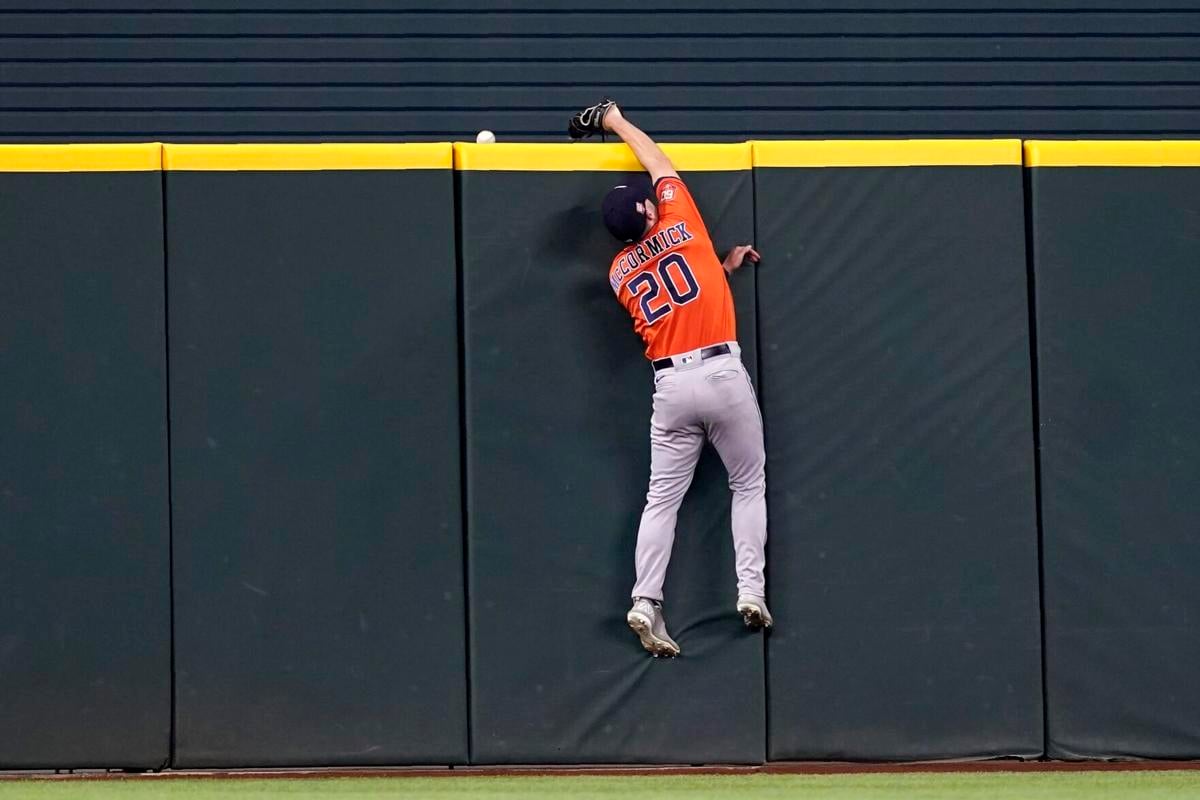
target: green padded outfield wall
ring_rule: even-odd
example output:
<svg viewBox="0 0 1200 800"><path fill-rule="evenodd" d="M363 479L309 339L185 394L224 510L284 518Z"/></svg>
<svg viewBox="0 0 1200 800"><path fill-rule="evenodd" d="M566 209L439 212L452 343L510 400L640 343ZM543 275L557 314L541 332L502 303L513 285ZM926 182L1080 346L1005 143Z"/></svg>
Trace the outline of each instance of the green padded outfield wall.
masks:
<svg viewBox="0 0 1200 800"><path fill-rule="evenodd" d="M600 202L612 185L644 177L624 144L456 145L460 198L460 237L463 280L468 507L468 562L472 759L476 763L761 762L766 754L763 638L745 631L734 607L736 595L726 473L709 446L681 512L665 593L666 618L685 655L674 661L650 659L624 622L634 577L634 541L648 482L652 373L630 319L608 286L607 269L618 248L601 223ZM678 145L667 148L696 198L719 252L753 237L753 203L749 145ZM754 270L747 268L733 277L740 340L754 375Z"/></svg>
<svg viewBox="0 0 1200 800"><path fill-rule="evenodd" d="M759 270L761 395L766 428L769 515L768 596L778 625L767 646L770 759L900 760L1039 755L1043 747L1036 508L1021 156L1019 141L997 141L755 143L756 223L763 262Z"/></svg>
<svg viewBox="0 0 1200 800"><path fill-rule="evenodd" d="M1030 142L1026 144L1030 177L1039 381L1048 731L1048 754L1061 758L1129 757L1200 758L1200 593L1200 493L1200 313L1200 142Z"/></svg>
<svg viewBox="0 0 1200 800"><path fill-rule="evenodd" d="M170 584L161 146L145 145L0 147L0 511L0 768L103 767L154 768L167 762L170 742Z"/></svg>
<svg viewBox="0 0 1200 800"><path fill-rule="evenodd" d="M166 146L166 177L175 588L176 766L463 763L467 754L454 207L450 144L433 145Z"/></svg>

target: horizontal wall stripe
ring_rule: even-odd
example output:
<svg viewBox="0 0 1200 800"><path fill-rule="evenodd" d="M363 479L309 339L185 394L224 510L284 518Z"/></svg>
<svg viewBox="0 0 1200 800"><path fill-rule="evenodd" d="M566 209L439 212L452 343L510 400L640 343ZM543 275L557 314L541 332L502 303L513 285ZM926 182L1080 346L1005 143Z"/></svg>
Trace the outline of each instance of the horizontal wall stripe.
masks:
<svg viewBox="0 0 1200 800"><path fill-rule="evenodd" d="M541 12L515 14L513 9L498 9L491 13L395 11L368 15L349 8L337 12L298 14L284 7L275 13L253 9L240 13L166 9L154 16L124 12L92 13L82 10L53 14L32 12L6 15L4 29L10 36L446 36L484 36L494 34L497 14L504 13L508 35L551 37L647 35L660 22L663 11L648 8L624 11L580 9L566 15ZM1051 14L1045 9L984 14L965 9L917 13L898 11L868 14L861 9L823 11L810 15L792 9L768 11L740 8L728 28L728 35L864 36L979 35L1029 36L1074 34L1082 30L1094 35L1175 35L1200 31L1200 14L1193 10L1170 13L1099 13ZM671 33L677 36L717 36L715 15L725 10L672 10Z"/></svg>
<svg viewBox="0 0 1200 800"><path fill-rule="evenodd" d="M448 169L452 167L452 152L450 143L321 143L314 144L168 144L164 146L164 169L179 171L303 171L328 170Z"/></svg>
<svg viewBox="0 0 1200 800"><path fill-rule="evenodd" d="M1093 62L1086 65L1062 60L958 62L952 70L939 62L840 62L776 63L769 66L759 62L721 63L695 62L657 64L654 84L646 84L644 66L637 63L608 64L598 73L596 62L549 63L492 63L483 75L475 64L441 62L435 71L420 63L322 62L290 65L258 61L229 61L217 64L162 61L146 63L51 61L28 63L4 62L5 88L33 83L47 87L98 86L204 85L224 88L234 99L242 88L303 85L314 86L489 88L497 86L532 89L549 86L570 87L588 97L621 88L621 99L632 108L637 98L625 99L627 87L646 92L652 100L670 101L679 87L731 86L776 87L821 85L899 87L923 84L966 87L1000 85L1056 86L1066 89L1099 83L1153 86L1174 83L1196 84L1198 79L1194 60L1158 60L1147 62ZM660 91L669 88L673 91L665 98ZM477 94L468 110L476 110Z"/></svg>
<svg viewBox="0 0 1200 800"><path fill-rule="evenodd" d="M161 169L161 144L24 144L0 145L0 172L81 172L100 171L111 172L156 171Z"/></svg>
<svg viewBox="0 0 1200 800"><path fill-rule="evenodd" d="M1200 69L1196 83L1173 85L1022 86L980 86L965 100L959 86L858 86L852 91L843 86L751 86L732 93L726 85L674 87L668 101L655 103L661 88L627 86L619 94L632 109L651 104L658 110L746 110L795 113L801 109L893 109L1104 108L1194 108L1200 101ZM0 97L0 108L9 111L199 111L223 108L240 111L458 111L478 95L478 86L414 85L346 86L311 85L241 86L233 97L226 86L73 86L46 93L45 87L9 85ZM583 91L600 97L603 88L582 89L572 86L542 86L535 92L525 87L493 86L496 98L513 110L554 112L561 116L568 115Z"/></svg>
<svg viewBox="0 0 1200 800"><path fill-rule="evenodd" d="M970 140L931 139L927 140L838 140L816 141L756 141L752 143L754 167L843 167L1020 165L1022 161L1021 141L1016 139Z"/></svg>
<svg viewBox="0 0 1200 800"><path fill-rule="evenodd" d="M1200 167L1200 141L1035 141L1024 142L1027 166L1034 167Z"/></svg>
<svg viewBox="0 0 1200 800"><path fill-rule="evenodd" d="M0 172L151 171L160 169L193 171L431 169L538 171L637 171L641 169L629 147L619 143L542 144L526 143L438 143L212 144L28 144L0 145ZM680 171L728 171L762 167L839 167L977 165L1021 165L1023 144L1017 139L916 139L908 140L858 140L756 141L739 144L671 143L663 147ZM1116 140L1076 141L1032 141L1024 142L1024 164L1033 167L1114 166L1139 167L1200 167L1200 141Z"/></svg>
<svg viewBox="0 0 1200 800"><path fill-rule="evenodd" d="M460 170L523 171L638 171L642 168L630 149L623 143L564 143L558 144L502 143L488 144L454 143L455 167ZM749 143L733 144L675 144L663 144L663 149L679 171L733 171L751 169L751 148Z"/></svg>

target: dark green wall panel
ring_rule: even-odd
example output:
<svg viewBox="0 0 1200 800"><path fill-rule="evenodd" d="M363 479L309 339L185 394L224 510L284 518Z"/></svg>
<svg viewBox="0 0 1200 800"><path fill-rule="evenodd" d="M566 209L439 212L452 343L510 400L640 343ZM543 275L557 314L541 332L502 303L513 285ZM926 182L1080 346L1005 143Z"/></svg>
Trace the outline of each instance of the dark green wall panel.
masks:
<svg viewBox="0 0 1200 800"><path fill-rule="evenodd" d="M1040 754L1042 745L1037 536L1021 169L1013 167L955 167L755 169L758 242L764 255L758 286L770 528L768 563L769 600L780 624L767 645L770 759L897 760Z"/></svg>
<svg viewBox="0 0 1200 800"><path fill-rule="evenodd" d="M1032 222L1036 293L1045 587L1049 754L1067 758L1128 756L1170 758L1200 758L1200 688L1193 665L1200 662L1200 598L1196 590L1200 567L1200 498L1195 489L1200 476L1200 321L1196 305L1200 283L1200 168L1084 168L1031 169Z"/></svg>
<svg viewBox="0 0 1200 800"><path fill-rule="evenodd" d="M0 553L0 767L157 767L167 762L170 738L170 638L169 545L161 175L157 172L84 172L76 173L0 173Z"/></svg>
<svg viewBox="0 0 1200 800"><path fill-rule="evenodd" d="M684 505L665 590L667 620L685 655L673 661L651 659L624 623L633 581L634 542L649 475L649 424L653 376L626 311L615 301L605 275L617 247L602 225L598 206L607 189L632 177L614 172L464 172L459 173L465 334L472 758L477 763L760 762L766 751L762 637L745 632L734 606L736 595L725 471L709 446ZM751 173L685 173L720 252L753 236ZM733 280L744 357L754 373L754 270L744 268Z"/></svg>
<svg viewBox="0 0 1200 800"><path fill-rule="evenodd" d="M459 763L466 761L466 703L453 186L450 169L294 172L168 172L167 181L176 617L177 766Z"/></svg>

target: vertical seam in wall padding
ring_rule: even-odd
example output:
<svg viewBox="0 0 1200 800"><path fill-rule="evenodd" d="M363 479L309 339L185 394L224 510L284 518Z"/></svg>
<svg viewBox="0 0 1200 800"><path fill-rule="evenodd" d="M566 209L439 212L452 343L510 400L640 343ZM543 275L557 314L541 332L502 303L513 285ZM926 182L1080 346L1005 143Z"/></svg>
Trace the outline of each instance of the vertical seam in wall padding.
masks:
<svg viewBox="0 0 1200 800"><path fill-rule="evenodd" d="M167 195L165 157L165 148L160 145L160 184L163 261L164 311L164 365L167 459L168 544L169 635L170 699L168 756L164 768L174 765L176 754L176 680L174 558L171 411L171 386L170 375L171 363L169 323L169 278L167 232Z"/></svg>
<svg viewBox="0 0 1200 800"><path fill-rule="evenodd" d="M469 556L468 517L467 401L466 392L464 275L463 265L461 203L461 173L452 166L454 221L458 382L460 451L460 495L462 554L462 575L464 622L464 669L467 764L473 764L472 733L471 639L470 632L469 585L468 560Z"/></svg>
<svg viewBox="0 0 1200 800"><path fill-rule="evenodd" d="M1042 729L1043 739L1042 753L1044 758L1049 748L1049 725L1047 671L1045 591L1044 541L1042 505L1041 451L1040 434L1039 371L1037 337L1037 315L1035 277L1032 195L1031 184L1032 170L1024 164L1024 147L1022 147L1023 164L1022 175L1028 299L1028 321L1030 341L1031 388L1033 426L1035 508L1037 537L1041 686L1043 721Z"/></svg>
<svg viewBox="0 0 1200 800"><path fill-rule="evenodd" d="M762 408L764 394L762 380L763 369L762 365L763 353L761 345L760 298L759 284L762 266L760 262L754 265L754 307L755 311L754 322L755 348L756 359L755 368L755 376L757 387L756 397L760 408L760 418L763 427L764 455L766 450L767 435L764 415ZM770 751L770 715L768 637L764 635L762 652L763 662L764 734L763 762L769 761ZM758 235L756 170L752 164L750 171L752 222L752 243L756 250L759 246ZM766 548L769 554L770 538L770 509L767 509L768 533ZM766 475L767 486L770 486L769 475ZM767 468L764 460L764 474Z"/></svg>

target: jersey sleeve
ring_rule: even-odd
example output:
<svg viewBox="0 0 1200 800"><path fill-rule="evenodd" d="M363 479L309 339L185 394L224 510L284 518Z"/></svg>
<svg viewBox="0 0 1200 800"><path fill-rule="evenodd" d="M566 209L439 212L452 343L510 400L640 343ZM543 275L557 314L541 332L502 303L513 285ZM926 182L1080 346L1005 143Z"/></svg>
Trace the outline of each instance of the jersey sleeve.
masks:
<svg viewBox="0 0 1200 800"><path fill-rule="evenodd" d="M663 218L682 219L692 224L694 229L705 230L702 218L691 194L681 178L674 176L658 178L654 188L658 203L659 216Z"/></svg>

